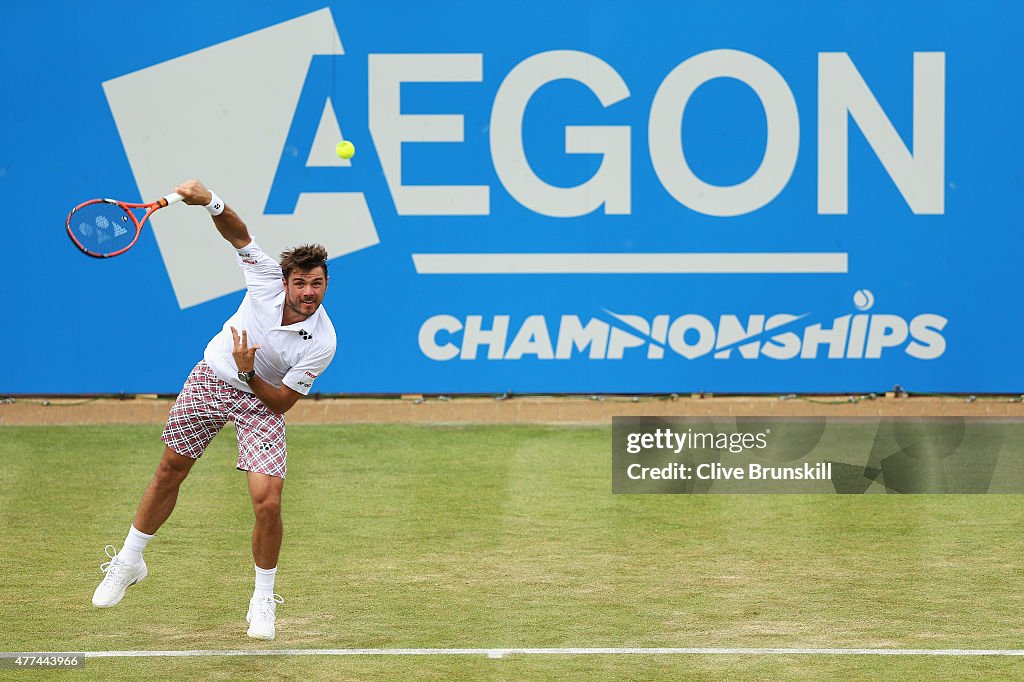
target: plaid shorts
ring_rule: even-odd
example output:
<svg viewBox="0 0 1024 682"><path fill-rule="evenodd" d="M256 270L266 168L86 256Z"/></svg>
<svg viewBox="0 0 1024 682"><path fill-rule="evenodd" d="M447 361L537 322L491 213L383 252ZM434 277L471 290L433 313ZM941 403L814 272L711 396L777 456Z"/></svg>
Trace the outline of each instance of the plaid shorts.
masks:
<svg viewBox="0 0 1024 682"><path fill-rule="evenodd" d="M285 478L286 468L285 420L283 415L274 414L255 395L237 389L217 377L204 361L200 361L189 375L170 412L161 440L177 453L195 459L200 458L209 444L229 419L235 423L238 441L238 469Z"/></svg>

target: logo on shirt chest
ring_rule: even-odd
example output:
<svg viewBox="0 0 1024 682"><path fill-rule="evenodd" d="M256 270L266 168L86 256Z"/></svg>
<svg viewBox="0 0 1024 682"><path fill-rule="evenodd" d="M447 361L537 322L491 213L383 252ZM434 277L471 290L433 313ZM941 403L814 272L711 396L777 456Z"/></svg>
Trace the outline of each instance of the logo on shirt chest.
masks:
<svg viewBox="0 0 1024 682"><path fill-rule="evenodd" d="M298 333L302 338L303 340L308 341L313 339L313 336L304 329L299 329Z"/></svg>

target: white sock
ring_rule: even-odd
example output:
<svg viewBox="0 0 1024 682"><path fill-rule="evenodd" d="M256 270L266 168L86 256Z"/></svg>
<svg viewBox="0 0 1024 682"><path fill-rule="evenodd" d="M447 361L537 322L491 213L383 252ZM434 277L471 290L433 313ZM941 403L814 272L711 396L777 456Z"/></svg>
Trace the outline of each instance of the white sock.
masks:
<svg viewBox="0 0 1024 682"><path fill-rule="evenodd" d="M142 559L142 555L145 548L153 536L140 532L132 525L126 538L123 546L117 556L120 561L127 564L136 564Z"/></svg>
<svg viewBox="0 0 1024 682"><path fill-rule="evenodd" d="M255 585L254 596L273 597L274 591L274 585L277 567L269 569L263 569L255 565Z"/></svg>

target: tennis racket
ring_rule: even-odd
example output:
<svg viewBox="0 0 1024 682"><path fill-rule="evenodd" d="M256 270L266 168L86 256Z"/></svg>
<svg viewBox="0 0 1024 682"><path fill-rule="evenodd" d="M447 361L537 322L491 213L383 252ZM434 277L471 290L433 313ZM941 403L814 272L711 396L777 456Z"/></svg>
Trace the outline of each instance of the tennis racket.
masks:
<svg viewBox="0 0 1024 682"><path fill-rule="evenodd" d="M177 193L172 193L150 203L128 203L110 199L94 199L76 206L69 214L66 221L67 233L74 245L86 255L97 258L106 258L123 254L135 244L140 235L142 228L153 213L162 208L182 200L182 196ZM135 213L135 209L148 209L140 220Z"/></svg>

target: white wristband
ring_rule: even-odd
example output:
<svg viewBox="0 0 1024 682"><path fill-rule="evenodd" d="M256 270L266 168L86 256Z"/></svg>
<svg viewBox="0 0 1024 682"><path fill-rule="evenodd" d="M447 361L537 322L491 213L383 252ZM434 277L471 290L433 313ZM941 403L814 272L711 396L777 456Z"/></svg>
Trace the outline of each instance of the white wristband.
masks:
<svg viewBox="0 0 1024 682"><path fill-rule="evenodd" d="M211 191L212 198L210 203L205 206L206 210L213 216L218 216L224 211L225 205L221 198L215 193Z"/></svg>

